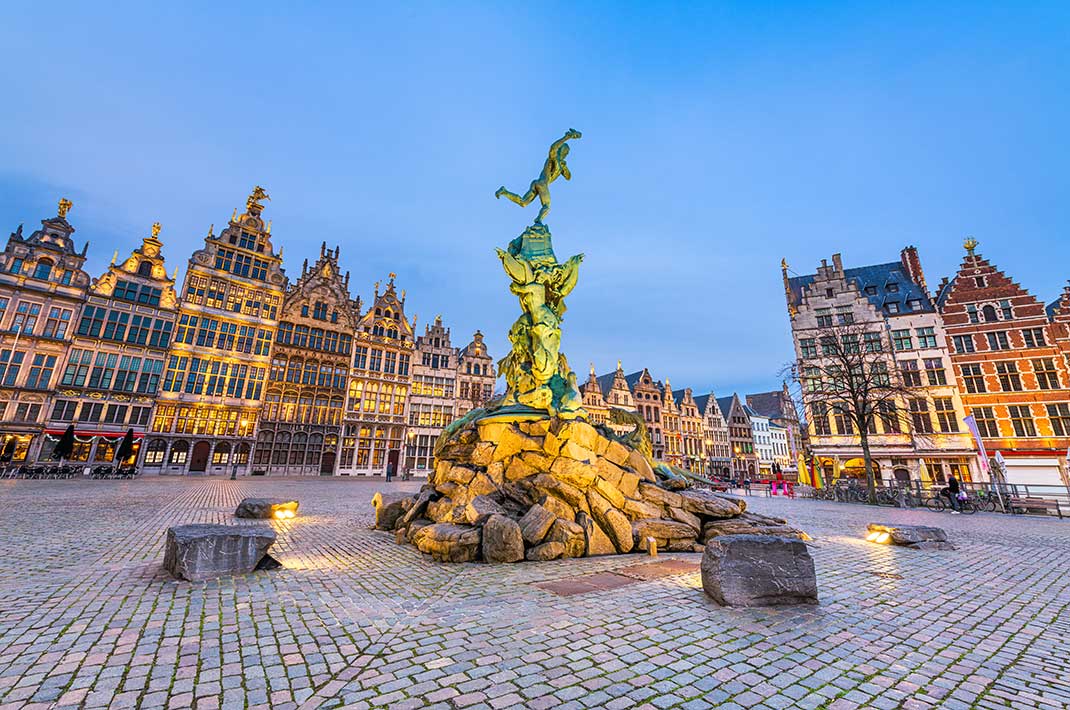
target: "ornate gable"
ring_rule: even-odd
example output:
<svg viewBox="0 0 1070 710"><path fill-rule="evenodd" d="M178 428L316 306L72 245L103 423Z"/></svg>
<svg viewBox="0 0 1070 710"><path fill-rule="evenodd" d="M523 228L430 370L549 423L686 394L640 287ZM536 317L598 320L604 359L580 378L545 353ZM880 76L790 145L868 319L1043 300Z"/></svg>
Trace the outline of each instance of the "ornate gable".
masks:
<svg viewBox="0 0 1070 710"><path fill-rule="evenodd" d="M162 243L159 238L162 226L157 222L152 225L150 236L144 237L142 245L121 263L116 263L118 252L114 255L109 270L93 281L89 289L92 294L109 297L113 295L119 280L131 280L149 284L161 290L159 305L163 308L177 308L178 302L175 286L175 276L168 277L162 252Z"/></svg>
<svg viewBox="0 0 1070 710"><path fill-rule="evenodd" d="M403 290L399 296L395 287L396 273L390 273L386 290L380 295L380 283L376 281L373 304L360 320L360 328L364 333L397 339L410 343L414 341L414 331L415 319L412 325L407 321L404 313L405 291Z"/></svg>
<svg viewBox="0 0 1070 710"><path fill-rule="evenodd" d="M307 258L303 264L301 274L297 281L288 288L283 301L283 313L290 315L307 313L319 320L337 324L349 330L356 330L360 321L361 302L359 298L352 299L349 289L350 272L342 274L338 263L340 248L328 249L323 241L318 260L310 267Z"/></svg>

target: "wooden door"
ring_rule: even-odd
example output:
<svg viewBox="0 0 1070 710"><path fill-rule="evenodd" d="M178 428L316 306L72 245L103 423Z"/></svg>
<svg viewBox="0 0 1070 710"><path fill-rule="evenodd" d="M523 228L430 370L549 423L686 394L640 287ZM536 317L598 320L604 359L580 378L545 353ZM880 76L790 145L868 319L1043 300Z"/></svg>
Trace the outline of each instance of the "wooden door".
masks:
<svg viewBox="0 0 1070 710"><path fill-rule="evenodd" d="M194 446L191 454L189 472L206 472L211 446L209 442L201 441Z"/></svg>

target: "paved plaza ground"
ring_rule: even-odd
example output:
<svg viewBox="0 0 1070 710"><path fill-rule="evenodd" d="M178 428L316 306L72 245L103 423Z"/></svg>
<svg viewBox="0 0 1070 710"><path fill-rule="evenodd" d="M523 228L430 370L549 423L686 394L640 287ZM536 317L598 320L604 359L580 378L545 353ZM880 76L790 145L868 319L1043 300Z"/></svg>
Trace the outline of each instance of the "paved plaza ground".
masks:
<svg viewBox="0 0 1070 710"><path fill-rule="evenodd" d="M439 565L394 542L392 535L371 531L371 497L383 484L337 479L228 481L197 478L120 481L0 481L0 708L31 707L214 707L555 708L779 708L1070 707L1070 522L989 514L961 516L799 500L750 498L752 510L784 516L811 534L822 600L813 608L737 610L719 607L704 596L696 567L666 577L643 573L649 558L629 556L507 565ZM160 568L164 530L187 521L274 526L279 536L274 549L285 569L194 585L170 579ZM864 524L872 520L943 525L957 551L912 551L863 542ZM231 514L242 496L294 496L301 500L301 516L286 522L236 521ZM627 585L561 597L536 583L614 570ZM663 555L658 558L698 562L700 555ZM418 483L396 483L390 488L416 491Z"/></svg>

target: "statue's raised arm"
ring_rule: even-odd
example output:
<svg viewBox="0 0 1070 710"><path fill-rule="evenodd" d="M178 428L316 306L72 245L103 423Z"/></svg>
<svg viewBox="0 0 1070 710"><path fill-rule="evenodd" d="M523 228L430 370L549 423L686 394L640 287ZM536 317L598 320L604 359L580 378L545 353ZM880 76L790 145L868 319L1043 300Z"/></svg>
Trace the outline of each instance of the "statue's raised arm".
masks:
<svg viewBox="0 0 1070 710"><path fill-rule="evenodd" d="M529 188L523 196L509 191L503 186L498 189L495 194L496 198L504 196L511 201L523 207L531 203L537 196L540 200L541 208L535 220L535 224L542 224L550 208L550 195L549 186L559 175L563 175L567 181L572 177L565 161L570 150L567 141L582 138L582 133L570 128L563 137L554 142L550 147L547 158L540 176L530 184Z"/></svg>

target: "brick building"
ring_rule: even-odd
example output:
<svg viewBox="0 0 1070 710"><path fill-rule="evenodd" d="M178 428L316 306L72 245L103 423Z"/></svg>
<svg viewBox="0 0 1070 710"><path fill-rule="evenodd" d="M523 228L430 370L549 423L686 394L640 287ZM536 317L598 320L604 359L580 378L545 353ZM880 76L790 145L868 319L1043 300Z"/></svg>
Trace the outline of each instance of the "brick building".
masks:
<svg viewBox="0 0 1070 710"><path fill-rule="evenodd" d="M941 284L937 297L958 384L967 411L974 416L989 455L1002 452L1010 481L1059 485L1067 482L1066 455L1070 440L1070 365L1067 360L1066 325L1070 319L1067 294L1048 307L976 251L977 241L970 239L966 243L966 256L954 277Z"/></svg>

